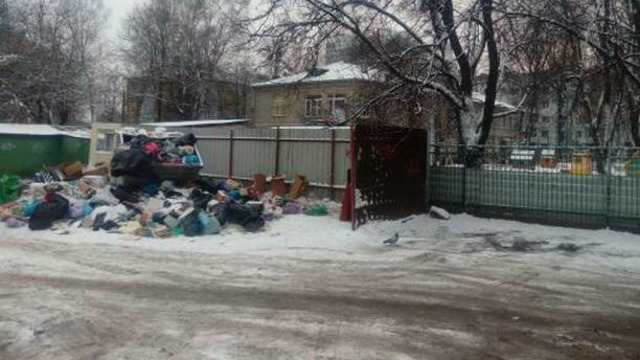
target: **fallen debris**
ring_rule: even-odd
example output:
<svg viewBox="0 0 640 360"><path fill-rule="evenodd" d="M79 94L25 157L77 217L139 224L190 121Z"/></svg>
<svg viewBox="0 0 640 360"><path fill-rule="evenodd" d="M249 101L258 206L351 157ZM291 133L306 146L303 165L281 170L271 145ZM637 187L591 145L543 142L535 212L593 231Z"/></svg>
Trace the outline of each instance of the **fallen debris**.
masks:
<svg viewBox="0 0 640 360"><path fill-rule="evenodd" d="M450 215L447 211L441 208L434 206L432 206L429 212L430 216L436 219L443 220L449 220L451 216Z"/></svg>

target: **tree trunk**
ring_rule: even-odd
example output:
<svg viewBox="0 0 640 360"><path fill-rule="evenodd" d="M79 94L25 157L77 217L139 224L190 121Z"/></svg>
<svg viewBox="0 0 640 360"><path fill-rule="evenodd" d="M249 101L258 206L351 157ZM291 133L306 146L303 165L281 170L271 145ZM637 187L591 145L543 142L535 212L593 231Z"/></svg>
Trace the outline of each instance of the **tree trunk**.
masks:
<svg viewBox="0 0 640 360"><path fill-rule="evenodd" d="M480 131L480 135L478 141L478 145L483 145L487 142L493 120L495 109L495 102L497 98L500 64L499 54L495 37L492 14L493 14L493 0L481 0L482 12L485 34L487 41L487 47L489 59L489 73L485 90L485 100Z"/></svg>

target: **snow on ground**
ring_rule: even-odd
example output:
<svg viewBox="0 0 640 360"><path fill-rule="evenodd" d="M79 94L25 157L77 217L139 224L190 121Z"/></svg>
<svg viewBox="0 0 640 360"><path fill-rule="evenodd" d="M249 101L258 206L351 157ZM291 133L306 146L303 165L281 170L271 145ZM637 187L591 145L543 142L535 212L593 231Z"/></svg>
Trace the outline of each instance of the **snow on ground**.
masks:
<svg viewBox="0 0 640 360"><path fill-rule="evenodd" d="M81 244L106 244L141 248L151 250L227 254L292 255L304 258L331 257L349 258L369 255L367 251L380 248L383 240L398 232L400 240L396 250L402 250L407 243L412 245L421 244L445 252L470 252L478 240L489 237L500 238L506 246L517 240L548 242L538 252L548 251L566 243L574 244L581 248L582 260L587 263L594 261L603 266L624 266L640 272L640 262L634 257L640 257L640 235L607 230L588 230L529 224L512 221L479 218L468 215L453 215L450 220L437 220L425 215L413 216L402 221L383 221L370 223L353 232L350 223L338 222L333 216L315 217L300 215L291 215L267 224L264 230L256 233L249 233L236 226L229 227L220 235L189 238L181 237L166 239L148 239L120 233L95 232L85 229L69 229L69 234L59 235L49 231L33 232L26 228L5 230L8 234L21 238L32 238L51 241ZM439 240L443 238L452 239L446 244L441 244Z"/></svg>
<svg viewBox="0 0 640 360"><path fill-rule="evenodd" d="M279 359L607 359L626 360L639 359L640 323L640 236L618 232L569 229L455 215L448 222L419 215L402 221L369 223L353 233L349 223L340 223L333 217L310 217L296 214L271 223L260 233L246 233L238 228L227 228L222 235L208 237L137 240L130 235L74 230L67 235L0 228L0 359ZM381 243L397 232L400 239L397 245L388 246Z"/></svg>

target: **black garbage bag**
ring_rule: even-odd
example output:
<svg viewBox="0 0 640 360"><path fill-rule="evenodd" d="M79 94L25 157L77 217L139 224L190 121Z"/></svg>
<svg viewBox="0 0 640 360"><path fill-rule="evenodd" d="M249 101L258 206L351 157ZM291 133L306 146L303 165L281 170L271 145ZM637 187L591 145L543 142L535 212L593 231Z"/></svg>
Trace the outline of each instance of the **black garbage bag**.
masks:
<svg viewBox="0 0 640 360"><path fill-rule="evenodd" d="M223 221L220 223L225 223L227 222L240 225L246 230L252 232L259 230L264 226L265 222L260 213L249 206L242 205L234 203L227 203L224 208L222 214Z"/></svg>
<svg viewBox="0 0 640 360"><path fill-rule="evenodd" d="M153 159L140 149L131 149L122 151L116 153L112 159L111 164L111 175L115 177L124 176L131 176L150 179L156 178Z"/></svg>
<svg viewBox="0 0 640 360"><path fill-rule="evenodd" d="M124 187L119 187L115 188L111 188L110 193L111 191L112 195L122 202L136 203L140 203L140 198L134 194L132 190Z"/></svg>
<svg viewBox="0 0 640 360"><path fill-rule="evenodd" d="M145 135L139 135L135 137L130 141L130 148L133 149L142 149L143 147L149 140Z"/></svg>
<svg viewBox="0 0 640 360"><path fill-rule="evenodd" d="M194 184L201 189L205 191L210 193L215 194L220 190L220 182L212 178L202 176L198 176L193 182Z"/></svg>
<svg viewBox="0 0 640 360"><path fill-rule="evenodd" d="M188 146L193 146L197 143L197 139L194 134L190 133L185 135L174 140L174 143L176 147L181 146L185 146L190 145Z"/></svg>
<svg viewBox="0 0 640 360"><path fill-rule="evenodd" d="M189 199L193 201L194 205L194 207L204 210L206 210L208 204L214 197L214 195L207 193L204 192L199 189L194 189L191 193L189 197Z"/></svg>
<svg viewBox="0 0 640 360"><path fill-rule="evenodd" d="M52 194L48 203L42 203L35 207L32 217L29 220L29 229L34 230L45 230L50 228L55 221L63 219L69 210L69 201L60 195L56 194Z"/></svg>
<svg viewBox="0 0 640 360"><path fill-rule="evenodd" d="M204 228L200 220L198 215L200 211L199 209L196 209L193 211L182 220L181 225L184 235L188 237L194 237L199 236L203 234Z"/></svg>

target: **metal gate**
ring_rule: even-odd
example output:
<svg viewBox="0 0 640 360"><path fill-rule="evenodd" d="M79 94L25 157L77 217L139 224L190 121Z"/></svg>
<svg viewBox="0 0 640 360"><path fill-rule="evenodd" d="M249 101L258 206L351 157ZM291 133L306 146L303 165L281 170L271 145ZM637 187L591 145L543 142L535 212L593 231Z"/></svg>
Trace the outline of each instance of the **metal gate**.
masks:
<svg viewBox="0 0 640 360"><path fill-rule="evenodd" d="M385 126L365 125L357 125L354 130L352 149L352 158L356 165L354 175L355 181L353 225L355 229L370 220L393 220L400 219L412 214L423 212L426 206L426 174L427 134L425 130Z"/></svg>

